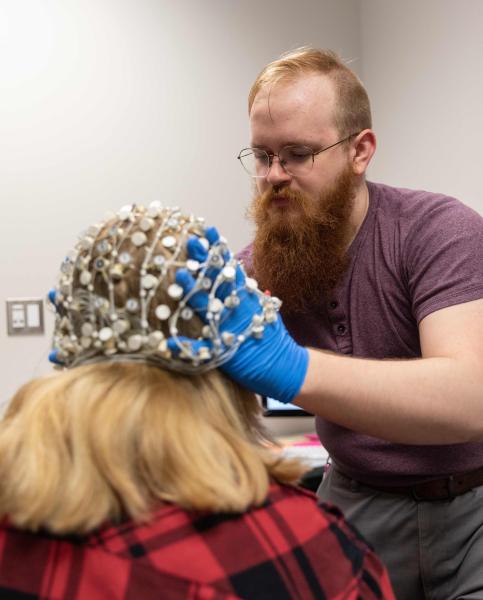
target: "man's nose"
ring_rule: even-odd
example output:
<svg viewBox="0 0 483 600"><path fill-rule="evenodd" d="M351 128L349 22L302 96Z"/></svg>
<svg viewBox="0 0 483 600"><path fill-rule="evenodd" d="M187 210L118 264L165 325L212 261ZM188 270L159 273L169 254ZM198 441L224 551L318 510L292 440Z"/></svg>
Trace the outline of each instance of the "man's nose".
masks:
<svg viewBox="0 0 483 600"><path fill-rule="evenodd" d="M269 171L266 177L266 181L273 186L279 185L285 183L287 183L291 180L292 176L285 171L282 165L278 156L274 156L272 159L272 163L270 167Z"/></svg>

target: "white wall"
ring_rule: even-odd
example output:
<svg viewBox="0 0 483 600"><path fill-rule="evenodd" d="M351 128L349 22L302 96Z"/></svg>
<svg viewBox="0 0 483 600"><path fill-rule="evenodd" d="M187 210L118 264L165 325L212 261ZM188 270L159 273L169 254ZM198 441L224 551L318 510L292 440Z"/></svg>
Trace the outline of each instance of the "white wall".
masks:
<svg viewBox="0 0 483 600"><path fill-rule="evenodd" d="M372 179L403 186L442 192L456 196L483 214L483 191L481 169L481 154L483 139L483 2L478 0L362 0L361 5L361 53L363 60L362 76L371 97L375 129L378 135L379 146L370 173Z"/></svg>
<svg viewBox="0 0 483 600"><path fill-rule="evenodd" d="M22 382L50 369L46 359L49 349L51 320L47 321L48 334L40 337L7 337L4 302L7 297L43 296L53 284L61 260L81 230L109 210L131 202L148 202L158 198L206 217L209 223L217 224L235 249L249 240L249 227L243 217L250 194L250 185L235 157L248 141L246 98L250 85L264 64L286 50L304 44L332 47L360 68L359 17L357 0L299 0L295 2L269 0L4 0L0 1L0 223L0 336L1 402L6 400Z"/></svg>

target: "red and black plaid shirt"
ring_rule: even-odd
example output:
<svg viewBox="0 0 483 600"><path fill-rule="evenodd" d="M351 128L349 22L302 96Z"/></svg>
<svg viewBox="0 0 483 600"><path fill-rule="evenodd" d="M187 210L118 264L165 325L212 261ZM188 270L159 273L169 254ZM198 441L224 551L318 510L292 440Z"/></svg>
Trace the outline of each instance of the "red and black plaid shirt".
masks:
<svg viewBox="0 0 483 600"><path fill-rule="evenodd" d="M338 510L329 505L318 506L312 493L295 488L273 484L265 505L241 515L191 513L171 505L160 507L149 524L139 525L130 521L105 528L85 538L59 537L17 530L5 523L0 529L0 598L20 600L95 600L118 599L126 600L177 599L219 600L252 599L277 600L292 599L357 600L394 599L386 571L374 554L344 520Z"/></svg>

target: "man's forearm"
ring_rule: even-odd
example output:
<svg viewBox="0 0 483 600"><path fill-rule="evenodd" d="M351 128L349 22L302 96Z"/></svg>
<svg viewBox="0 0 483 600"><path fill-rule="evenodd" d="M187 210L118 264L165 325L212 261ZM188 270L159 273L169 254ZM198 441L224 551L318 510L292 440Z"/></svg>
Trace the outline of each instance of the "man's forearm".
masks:
<svg viewBox="0 0 483 600"><path fill-rule="evenodd" d="M469 363L456 358L439 357L408 360L381 360L361 359L310 349L308 371L300 392L294 402L309 411L348 428L398 443L433 444L458 443L483 439L483 388L480 372Z"/></svg>

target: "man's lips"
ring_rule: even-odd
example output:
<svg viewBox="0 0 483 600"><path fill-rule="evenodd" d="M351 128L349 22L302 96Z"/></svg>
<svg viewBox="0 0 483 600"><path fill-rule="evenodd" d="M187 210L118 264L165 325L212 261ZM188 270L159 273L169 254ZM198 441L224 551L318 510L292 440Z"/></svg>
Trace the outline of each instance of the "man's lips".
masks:
<svg viewBox="0 0 483 600"><path fill-rule="evenodd" d="M280 208L289 206L290 202L289 198L279 195L281 196L273 196L270 201L270 206L273 207Z"/></svg>

